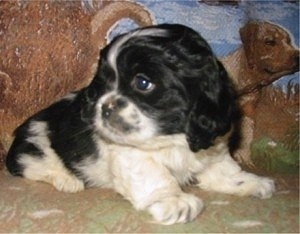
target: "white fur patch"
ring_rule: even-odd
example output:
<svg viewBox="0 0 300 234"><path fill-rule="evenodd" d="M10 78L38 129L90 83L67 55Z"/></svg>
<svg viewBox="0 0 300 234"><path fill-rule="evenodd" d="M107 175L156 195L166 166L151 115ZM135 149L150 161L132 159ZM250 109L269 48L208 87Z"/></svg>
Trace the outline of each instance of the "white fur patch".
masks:
<svg viewBox="0 0 300 234"><path fill-rule="evenodd" d="M221 142L206 150L198 152L198 157L203 164L204 162L204 170L198 174L197 178L199 182L198 186L202 189L209 191L213 191L236 195L241 196L247 196L252 195L263 199L271 197L275 189L274 181L268 178L258 176L254 174L243 171L240 167L232 158L229 153L227 146ZM202 154L206 155L201 159L199 153ZM210 157L209 155L208 152L210 152Z"/></svg>

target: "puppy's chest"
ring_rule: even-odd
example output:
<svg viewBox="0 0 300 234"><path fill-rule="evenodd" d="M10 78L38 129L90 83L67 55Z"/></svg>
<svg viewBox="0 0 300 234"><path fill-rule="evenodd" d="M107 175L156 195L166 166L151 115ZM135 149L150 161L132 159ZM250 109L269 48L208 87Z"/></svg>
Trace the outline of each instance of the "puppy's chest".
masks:
<svg viewBox="0 0 300 234"><path fill-rule="evenodd" d="M84 165L83 171L91 186L114 187L132 179L151 177L160 174L163 176L167 175L175 177L179 184L186 184L192 178L194 174L198 173L202 168L195 158L193 153L189 149L184 146L175 146L165 147L153 150L146 149L142 149L135 147L116 145L101 144L101 153L97 161L86 163Z"/></svg>

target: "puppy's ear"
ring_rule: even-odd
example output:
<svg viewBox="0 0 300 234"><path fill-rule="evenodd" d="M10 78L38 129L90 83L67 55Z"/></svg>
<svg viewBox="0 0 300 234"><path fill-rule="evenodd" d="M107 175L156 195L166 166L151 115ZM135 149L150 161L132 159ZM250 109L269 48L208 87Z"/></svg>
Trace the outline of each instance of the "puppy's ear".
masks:
<svg viewBox="0 0 300 234"><path fill-rule="evenodd" d="M223 135L231 129L234 119L236 111L235 94L226 72L222 64L214 58L212 63L204 65L199 74L199 78L194 81L193 87L190 87L193 93L193 100L186 127L186 132L187 140L192 151L196 152L201 149L205 149L213 145L215 138Z"/></svg>
<svg viewBox="0 0 300 234"><path fill-rule="evenodd" d="M239 30L240 35L243 45L245 53L245 55L247 59L248 66L252 69L253 69L255 65L254 50L256 49L255 44L255 43L257 36L259 27L259 23L257 22L249 22L243 27Z"/></svg>

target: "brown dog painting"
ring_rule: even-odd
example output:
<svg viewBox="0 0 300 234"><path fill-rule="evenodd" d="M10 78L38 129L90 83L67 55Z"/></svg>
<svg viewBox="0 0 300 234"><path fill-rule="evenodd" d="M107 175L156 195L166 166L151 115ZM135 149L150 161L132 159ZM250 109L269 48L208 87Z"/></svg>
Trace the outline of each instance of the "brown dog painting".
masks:
<svg viewBox="0 0 300 234"><path fill-rule="evenodd" d="M241 131L242 138L240 148L236 151L235 156L240 162L246 162L247 164L251 163L249 146L253 138L253 133L254 123L253 118L255 114L255 108L259 99L262 88L269 85L280 78L285 75L292 74L299 71L299 49L293 43L290 35L287 30L275 24L268 22L261 22L253 21L248 23L240 29L240 35L243 46L228 56L221 58L222 62L229 73L236 87L243 112L245 115L242 121Z"/></svg>

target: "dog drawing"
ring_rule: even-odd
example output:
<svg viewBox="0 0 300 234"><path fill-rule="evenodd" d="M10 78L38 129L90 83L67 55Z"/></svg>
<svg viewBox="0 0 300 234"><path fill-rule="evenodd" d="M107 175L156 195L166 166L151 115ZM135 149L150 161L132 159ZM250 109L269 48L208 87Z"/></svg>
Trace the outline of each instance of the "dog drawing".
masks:
<svg viewBox="0 0 300 234"><path fill-rule="evenodd" d="M235 153L235 157L241 162L245 162L251 164L250 157L250 147L253 137L255 109L260 97L261 90L283 76L295 73L299 70L299 49L294 46L291 40L289 33L284 29L278 25L267 22L261 22L251 21L240 29L240 35L243 46L231 54L220 59L230 76L235 86L240 104L245 115L242 121L242 138L240 147Z"/></svg>

